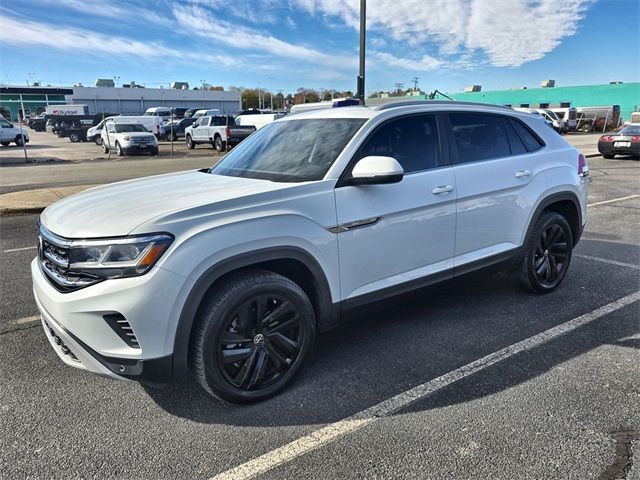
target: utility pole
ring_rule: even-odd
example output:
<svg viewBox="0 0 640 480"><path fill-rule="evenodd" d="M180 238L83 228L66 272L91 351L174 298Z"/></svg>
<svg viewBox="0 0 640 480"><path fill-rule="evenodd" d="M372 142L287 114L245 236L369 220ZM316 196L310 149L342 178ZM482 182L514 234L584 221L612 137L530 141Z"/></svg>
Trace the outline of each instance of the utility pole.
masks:
<svg viewBox="0 0 640 480"><path fill-rule="evenodd" d="M403 83L396 83L395 85L396 89L396 93L401 93L403 91L404 85Z"/></svg>
<svg viewBox="0 0 640 480"><path fill-rule="evenodd" d="M358 99L360 105L365 105L365 57L366 35L366 0L360 0L360 27L359 50L359 74L357 80L357 92L356 96Z"/></svg>
<svg viewBox="0 0 640 480"><path fill-rule="evenodd" d="M414 91L418 91L417 85L418 83L419 78L417 77L413 77L413 79L411 80L414 85Z"/></svg>

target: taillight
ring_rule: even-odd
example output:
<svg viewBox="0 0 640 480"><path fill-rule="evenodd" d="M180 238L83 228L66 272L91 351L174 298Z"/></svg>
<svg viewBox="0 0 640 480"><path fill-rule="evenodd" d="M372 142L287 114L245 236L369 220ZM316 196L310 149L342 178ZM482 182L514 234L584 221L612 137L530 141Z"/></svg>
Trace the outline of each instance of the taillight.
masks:
<svg viewBox="0 0 640 480"><path fill-rule="evenodd" d="M632 142L640 142L640 136L632 136L631 139Z"/></svg>
<svg viewBox="0 0 640 480"><path fill-rule="evenodd" d="M609 135L604 135L600 137L600 141L603 142L612 142L614 141L614 137Z"/></svg>
<svg viewBox="0 0 640 480"><path fill-rule="evenodd" d="M581 177L585 177L589 175L589 171L586 159L584 155L583 154L579 154L578 161L578 175Z"/></svg>
<svg viewBox="0 0 640 480"><path fill-rule="evenodd" d="M230 137L230 130L231 130L229 126L227 126L226 129L226 136L227 138Z"/></svg>

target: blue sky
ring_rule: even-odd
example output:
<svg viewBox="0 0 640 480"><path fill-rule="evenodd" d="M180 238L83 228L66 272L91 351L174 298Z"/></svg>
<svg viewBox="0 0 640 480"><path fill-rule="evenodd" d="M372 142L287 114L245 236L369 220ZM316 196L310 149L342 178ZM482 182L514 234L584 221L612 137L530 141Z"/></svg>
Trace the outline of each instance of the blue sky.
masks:
<svg viewBox="0 0 640 480"><path fill-rule="evenodd" d="M358 0L154 0L150 1L90 0L23 0L0 5L0 84L25 84L34 80L53 85L68 85L78 82L91 86L96 78L119 78L118 83L134 81L149 87L167 86L172 81L187 81L194 87L203 80L212 85L273 88L291 92L299 87L354 90L358 64ZM367 91L392 89L396 81L409 86L416 75L423 90L459 91L467 85L480 83L485 90L537 85L543 79L554 78L558 85L598 84L615 80L634 82L640 81L640 0L368 0Z"/></svg>

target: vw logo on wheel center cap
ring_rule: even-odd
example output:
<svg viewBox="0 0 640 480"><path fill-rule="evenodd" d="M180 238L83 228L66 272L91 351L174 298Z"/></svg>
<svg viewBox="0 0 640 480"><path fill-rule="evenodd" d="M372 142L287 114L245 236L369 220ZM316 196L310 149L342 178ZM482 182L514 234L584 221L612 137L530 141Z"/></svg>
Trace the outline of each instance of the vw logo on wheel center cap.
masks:
<svg viewBox="0 0 640 480"><path fill-rule="evenodd" d="M263 334L259 333L254 337L253 341L255 345L259 345L263 344L265 339L264 338Z"/></svg>

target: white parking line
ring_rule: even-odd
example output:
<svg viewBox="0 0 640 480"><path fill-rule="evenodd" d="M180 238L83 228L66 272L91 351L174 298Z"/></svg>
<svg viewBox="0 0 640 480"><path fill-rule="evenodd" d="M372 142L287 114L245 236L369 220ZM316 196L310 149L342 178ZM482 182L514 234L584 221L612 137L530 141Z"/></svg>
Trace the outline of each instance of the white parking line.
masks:
<svg viewBox="0 0 640 480"><path fill-rule="evenodd" d="M9 323L12 325L20 325L30 323L35 323L40 322L40 317L39 315L37 316L33 316L20 318L12 321Z"/></svg>
<svg viewBox="0 0 640 480"><path fill-rule="evenodd" d="M466 365L411 389L337 422L333 423L236 467L216 475L210 480L244 480L253 478L274 468L289 462L336 439L377 421L457 381L474 374L514 355L532 349L596 320L627 305L640 300L640 290L595 310L490 354Z"/></svg>
<svg viewBox="0 0 640 480"><path fill-rule="evenodd" d="M601 205L617 202L635 198L640 197L640 195L636 194L637 195L632 195L613 199L599 202L591 203L593 204L588 204L587 207L591 207Z"/></svg>
<svg viewBox="0 0 640 480"><path fill-rule="evenodd" d="M5 249L3 253L9 253L23 251L34 249L38 248L36 247L38 246L27 246L29 247L25 247L10 249L6 250Z"/></svg>
<svg viewBox="0 0 640 480"><path fill-rule="evenodd" d="M617 261L588 255L580 254L574 254L574 256L586 259L597 261L614 265L619 266L631 268L640 270L640 265L631 264Z"/></svg>

